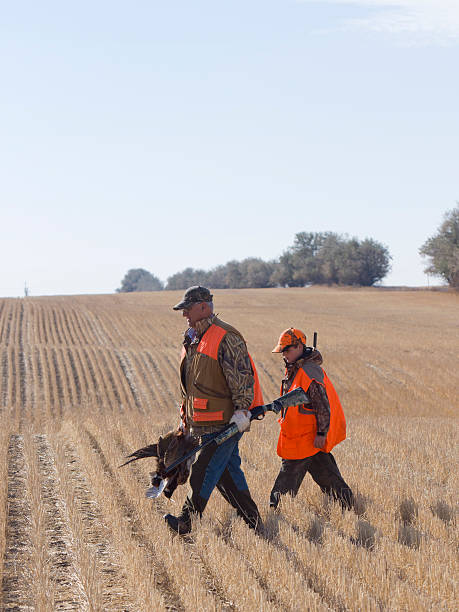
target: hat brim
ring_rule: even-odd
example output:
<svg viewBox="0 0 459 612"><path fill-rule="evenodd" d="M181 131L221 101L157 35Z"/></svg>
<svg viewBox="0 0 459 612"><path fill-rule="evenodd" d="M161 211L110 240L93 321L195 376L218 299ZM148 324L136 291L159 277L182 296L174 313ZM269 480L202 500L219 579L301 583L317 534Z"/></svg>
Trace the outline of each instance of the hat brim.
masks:
<svg viewBox="0 0 459 612"><path fill-rule="evenodd" d="M281 353L283 349L284 348L279 345L278 345L270 352L275 353Z"/></svg>
<svg viewBox="0 0 459 612"><path fill-rule="evenodd" d="M173 306L173 310L181 310L185 308L190 304L186 303L188 302L182 301Z"/></svg>

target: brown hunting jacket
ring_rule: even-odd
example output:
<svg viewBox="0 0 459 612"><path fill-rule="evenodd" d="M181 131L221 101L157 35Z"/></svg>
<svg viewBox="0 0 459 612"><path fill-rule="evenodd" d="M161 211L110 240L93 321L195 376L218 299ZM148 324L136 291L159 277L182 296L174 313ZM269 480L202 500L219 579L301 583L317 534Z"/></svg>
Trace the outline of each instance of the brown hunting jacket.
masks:
<svg viewBox="0 0 459 612"><path fill-rule="evenodd" d="M217 360L228 389L232 404L232 413L238 409L249 409L252 403L254 395L254 377L246 345L244 340L237 330L226 332L218 348ZM181 378L182 400L182 409L181 416L186 425L190 425L193 434L198 436L220 430L224 423L218 424L193 424L187 403L187 381L190 367L202 337L214 321L220 322L216 315L212 315L208 318L199 321L194 328L190 328L185 332L183 346L186 353ZM226 327L225 323L221 322Z"/></svg>

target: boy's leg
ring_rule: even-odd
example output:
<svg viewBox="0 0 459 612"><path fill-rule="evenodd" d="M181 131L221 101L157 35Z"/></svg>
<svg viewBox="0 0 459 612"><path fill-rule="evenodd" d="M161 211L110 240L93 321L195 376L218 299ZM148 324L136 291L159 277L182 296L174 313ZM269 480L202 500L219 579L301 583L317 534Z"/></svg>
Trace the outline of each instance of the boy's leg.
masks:
<svg viewBox="0 0 459 612"><path fill-rule="evenodd" d="M308 471L311 457L308 457L304 459L296 459L294 460L282 459L281 469L277 477L270 495L270 508L277 508L281 496L288 493L294 497L297 493L307 471Z"/></svg>
<svg viewBox="0 0 459 612"><path fill-rule="evenodd" d="M311 458L312 460L309 467L309 471L313 479L320 487L323 492L332 496L341 503L342 506L348 509L352 508L354 499L353 494L351 489L342 477L333 455L330 453L319 452Z"/></svg>

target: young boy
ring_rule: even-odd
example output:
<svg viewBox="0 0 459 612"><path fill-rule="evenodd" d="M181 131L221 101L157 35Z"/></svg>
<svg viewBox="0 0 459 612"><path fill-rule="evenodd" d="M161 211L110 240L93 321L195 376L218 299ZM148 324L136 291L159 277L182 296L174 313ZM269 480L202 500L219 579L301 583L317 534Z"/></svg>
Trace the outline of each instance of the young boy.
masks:
<svg viewBox="0 0 459 612"><path fill-rule="evenodd" d="M337 393L321 366L323 360L319 351L306 345L306 336L301 330L290 328L282 332L277 345L272 352L282 354L286 367L286 375L282 382L281 395L300 387L309 395L311 403L288 408L282 411L279 421L281 428L276 452L282 459L281 468L270 495L270 507L277 508L281 495L288 493L295 497L307 471L309 472L322 491L340 501L343 507L350 509L353 505L353 495L350 488L343 479L331 451L333 447L346 438L346 427L344 415Z"/></svg>

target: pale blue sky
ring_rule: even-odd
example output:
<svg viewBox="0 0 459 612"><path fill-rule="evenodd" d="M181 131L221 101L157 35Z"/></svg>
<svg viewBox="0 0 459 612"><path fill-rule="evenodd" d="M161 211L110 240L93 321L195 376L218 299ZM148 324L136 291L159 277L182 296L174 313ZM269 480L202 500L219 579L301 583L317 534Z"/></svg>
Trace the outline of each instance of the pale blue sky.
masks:
<svg viewBox="0 0 459 612"><path fill-rule="evenodd" d="M248 257L277 258L293 241L298 231L331 231L375 239L387 245L393 256L393 270L384 284L424 285L427 281L417 248L437 229L444 215L459 199L459 0L267 0L213 0L34 2L0 2L0 201L2 222L0 296L22 295L25 280L33 295L113 292L129 267L145 267L163 280L188 266L208 269L230 260Z"/></svg>

